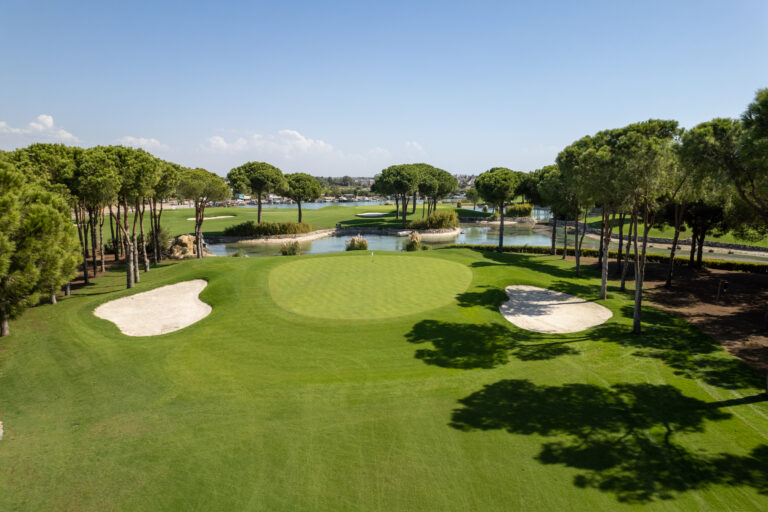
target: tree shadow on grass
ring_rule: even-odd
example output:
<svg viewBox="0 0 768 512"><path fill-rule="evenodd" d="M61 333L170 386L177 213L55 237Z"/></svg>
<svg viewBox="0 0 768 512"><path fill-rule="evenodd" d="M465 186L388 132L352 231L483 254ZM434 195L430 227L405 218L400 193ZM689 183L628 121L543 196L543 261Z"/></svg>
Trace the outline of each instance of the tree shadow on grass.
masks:
<svg viewBox="0 0 768 512"><path fill-rule="evenodd" d="M605 324L596 328L590 332L590 336L636 349L633 356L657 359L673 369L677 375L693 379L700 379L708 384L726 389L763 388L763 377L743 362L724 351L718 341L700 332L697 328L683 320L661 311L644 307L642 311L643 331L641 335L632 334L628 326L617 324ZM634 308L630 305L622 307L622 315L631 318Z"/></svg>
<svg viewBox="0 0 768 512"><path fill-rule="evenodd" d="M531 339L531 337L514 332L504 325L494 323L484 324L476 324L445 322L433 320L423 320L413 326L410 332L406 334L406 338L410 343L419 344L430 343L433 348L423 348L416 351L415 357L429 364L442 367L467 369L476 368L491 368L508 363L511 356L526 361L546 360L565 355L571 355L580 353L564 341L545 343L522 343L522 339Z"/></svg>
<svg viewBox="0 0 768 512"><path fill-rule="evenodd" d="M645 384L617 384L608 388L585 384L569 384L561 386L538 386L527 380L501 380L458 401L462 405L453 411L451 427L467 432L482 430L503 430L515 434L557 436L558 440L542 444L537 460L543 464L559 464L583 471L574 478L575 486L613 493L620 502L640 503L673 498L675 494L716 484L751 487L768 495L768 445L759 445L749 455L713 454L691 451L676 441L676 433L704 432L705 423L729 419L731 415L720 408L734 405L733 401L709 403L685 396L672 386Z"/></svg>
<svg viewBox="0 0 768 512"><path fill-rule="evenodd" d="M565 268L547 259L549 255L513 253L501 253L494 251L479 249L469 249L480 253L486 261L475 261L470 266L476 268L494 266L515 266L524 267L533 271L556 277L565 278L576 278L575 269ZM593 277L600 274L593 269L586 266L582 266L582 270L581 277Z"/></svg>
<svg viewBox="0 0 768 512"><path fill-rule="evenodd" d="M508 298L507 294L505 290L490 286L482 286L480 291L467 292L461 293L457 297L459 307L469 307L480 306L493 311L498 311L501 304L505 302Z"/></svg>

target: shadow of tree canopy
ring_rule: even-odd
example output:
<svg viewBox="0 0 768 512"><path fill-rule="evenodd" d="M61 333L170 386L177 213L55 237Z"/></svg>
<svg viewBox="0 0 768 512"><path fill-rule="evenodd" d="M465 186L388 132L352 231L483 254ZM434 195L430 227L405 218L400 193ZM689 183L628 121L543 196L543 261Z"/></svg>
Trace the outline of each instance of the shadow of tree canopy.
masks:
<svg viewBox="0 0 768 512"><path fill-rule="evenodd" d="M550 263L546 258L552 258L548 255L517 253L501 253L494 251L490 251L479 248L473 248L472 250L481 253L484 258L490 261L477 261L472 263L471 266L476 268L500 265L505 266L519 264L533 271L540 272L551 276L565 278L572 278L576 276L575 272L575 268L564 268L556 264ZM596 270L586 266L582 266L581 273L582 277L587 277L599 275Z"/></svg>
<svg viewBox="0 0 768 512"><path fill-rule="evenodd" d="M506 290L486 285L481 287L481 291L464 292L456 296L460 307L469 307L480 306L493 311L498 311L501 304L505 302L508 298Z"/></svg>
<svg viewBox="0 0 768 512"><path fill-rule="evenodd" d="M490 368L507 363L511 354L521 360L545 360L564 355L579 353L565 342L523 344L520 340L521 335L513 333L508 327L497 323L481 324L455 323L431 320L424 320L417 323L405 336L408 341L415 344L431 343L433 347L416 350L415 358L421 359L426 363L442 367L467 369L474 368Z"/></svg>
<svg viewBox="0 0 768 512"><path fill-rule="evenodd" d="M684 395L670 385L634 384L617 384L608 388L585 384L569 384L561 386L538 386L527 380L501 380L458 401L462 406L454 410L450 426L465 432L500 429L514 434L558 436L558 441L543 443L536 460L544 464L560 464L583 471L574 478L574 485L613 493L619 501L640 503L673 498L674 494L718 484L752 487L768 495L768 446L760 445L747 456L693 452L676 442L675 434L703 431L706 422L723 420L732 416L719 408L734 405L734 401L708 403ZM742 403L765 400L763 396L746 398Z"/></svg>
<svg viewBox="0 0 768 512"><path fill-rule="evenodd" d="M407 337L411 343L433 342L434 349L420 349L416 355L430 364L458 368L487 368L506 363L511 355L523 360L543 360L565 355L578 353L569 343L583 341L610 342L635 349L634 356L656 359L673 369L676 375L701 380L707 384L727 389L763 388L764 377L744 363L725 352L718 341L704 334L691 324L666 312L645 306L642 310L643 335L634 335L626 322L612 321L584 332L567 336L568 340L545 343L553 338L528 332L524 334L493 324L474 326L466 324L444 323L428 320L415 325ZM573 277L570 271L564 269L538 255L512 254L478 250L487 261L475 261L472 266L519 265L557 277ZM458 295L458 306L467 308L477 306L496 312L508 298L503 287L485 286ZM573 282L568 279L556 279L547 286L551 289L588 299L596 297L597 287L586 282ZM616 316L631 320L633 313L633 304L625 304ZM610 293L620 293L615 286L610 286Z"/></svg>
<svg viewBox="0 0 768 512"><path fill-rule="evenodd" d="M643 308L644 331L642 335L634 335L624 326L613 324L607 324L595 328L589 335L637 349L632 355L657 359L675 370L675 374L694 379L700 379L708 384L727 389L762 388L763 380L759 373L740 360L725 352L719 342L713 338L702 333L694 326L665 312L649 308ZM631 317L633 310L632 305L627 305L622 308L622 315Z"/></svg>

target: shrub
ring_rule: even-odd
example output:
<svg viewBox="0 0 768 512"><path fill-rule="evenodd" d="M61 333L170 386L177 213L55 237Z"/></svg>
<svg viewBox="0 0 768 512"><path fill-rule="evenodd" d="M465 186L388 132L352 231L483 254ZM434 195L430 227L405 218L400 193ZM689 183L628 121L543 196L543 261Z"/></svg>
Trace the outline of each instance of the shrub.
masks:
<svg viewBox="0 0 768 512"><path fill-rule="evenodd" d="M346 241L346 251L359 250L367 250L368 248L367 240L359 234L357 236L350 238Z"/></svg>
<svg viewBox="0 0 768 512"><path fill-rule="evenodd" d="M246 252L242 249L239 250L234 253L230 255L232 256L230 257L238 257L247 258L248 256Z"/></svg>
<svg viewBox="0 0 768 512"><path fill-rule="evenodd" d="M283 242L281 245L281 254L285 256L296 255L300 255L300 245L298 241L291 241L289 242Z"/></svg>
<svg viewBox="0 0 768 512"><path fill-rule="evenodd" d="M461 201L457 201L456 206L456 208L462 208L462 203Z"/></svg>
<svg viewBox="0 0 768 512"><path fill-rule="evenodd" d="M114 255L117 244L117 239L109 238L111 239L105 239L104 242L104 247L105 253L112 254Z"/></svg>
<svg viewBox="0 0 768 512"><path fill-rule="evenodd" d="M485 213L488 213L489 209L488 211L488 207L487 205L483 205L482 211Z"/></svg>
<svg viewBox="0 0 768 512"><path fill-rule="evenodd" d="M311 231L311 225L303 222L302 223L286 222L279 223L271 222L263 222L259 224L254 221L249 221L231 226L224 229L225 236L252 237L258 237L307 233Z"/></svg>
<svg viewBox="0 0 768 512"><path fill-rule="evenodd" d="M513 204L508 206L506 210L505 216L510 217L531 217L533 209L533 205L526 203L520 204Z"/></svg>
<svg viewBox="0 0 768 512"><path fill-rule="evenodd" d="M166 257L170 255L170 247L173 242L173 238L166 228L159 226L158 235L161 256ZM151 230L147 235L147 253L150 255L154 253L154 232ZM111 252L115 252L113 247Z"/></svg>
<svg viewBox="0 0 768 512"><path fill-rule="evenodd" d="M425 218L415 220L410 223L410 227L413 229L420 229L424 230L429 229L447 229L459 227L458 214L454 211L438 211Z"/></svg>
<svg viewBox="0 0 768 512"><path fill-rule="evenodd" d="M416 251L420 250L421 244L421 238L420 234L416 231L412 231L409 235L405 246L405 250L409 252Z"/></svg>

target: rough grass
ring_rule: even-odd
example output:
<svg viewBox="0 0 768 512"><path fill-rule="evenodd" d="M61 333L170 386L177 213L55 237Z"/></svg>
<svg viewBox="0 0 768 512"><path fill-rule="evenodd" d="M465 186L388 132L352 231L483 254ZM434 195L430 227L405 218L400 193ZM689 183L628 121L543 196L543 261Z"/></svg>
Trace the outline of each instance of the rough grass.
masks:
<svg viewBox="0 0 768 512"><path fill-rule="evenodd" d="M595 299L599 289L596 275L575 279L571 263L548 257L453 249L388 257L460 265L473 273L470 287L441 307L379 320L335 321L294 314L277 305L270 292L272 271L297 260L286 258L213 258L168 264L143 275L135 291L124 291L124 275L113 272L55 306L38 306L11 324L12 336L0 340L0 419L6 427L0 446L0 510L326 510L525 511L578 510L768 510L768 406L759 396L761 382L713 341L681 320L646 308L644 336L630 335L631 299L612 288L605 304L615 315L605 326L572 335L534 335L505 322L497 311L507 284L530 284ZM191 327L160 337L132 338L121 335L114 325L91 315L95 305L124 295L195 278L209 280L200 298L213 306L212 314ZM353 265L364 254L346 253L337 255L299 256L300 260ZM317 302L329 301L338 288L318 288ZM413 288L434 286L434 281L419 278Z"/></svg>

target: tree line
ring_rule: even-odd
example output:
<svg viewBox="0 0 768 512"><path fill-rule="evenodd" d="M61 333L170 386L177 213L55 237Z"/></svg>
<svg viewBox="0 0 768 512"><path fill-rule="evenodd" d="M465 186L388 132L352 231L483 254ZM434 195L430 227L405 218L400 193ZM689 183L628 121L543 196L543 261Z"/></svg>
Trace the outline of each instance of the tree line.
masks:
<svg viewBox="0 0 768 512"><path fill-rule="evenodd" d="M424 163L415 163L413 164L400 164L389 166L376 176L371 190L378 194L395 197L396 217L402 219L402 226L406 228L409 202L411 206L411 214L416 214L417 197L423 198L422 209L422 216L432 214L436 211L438 201L448 196L458 189L458 179L446 171Z"/></svg>
<svg viewBox="0 0 768 512"><path fill-rule="evenodd" d="M690 260L692 265L701 264L703 245L707 234L731 232L744 239L758 239L768 234L768 88L758 91L740 119L714 118L685 131L676 121L652 119L586 136L570 144L559 153L555 163L523 176L508 169L496 168L481 174L475 181L476 195L503 211L505 204L521 193L539 205L550 207L553 219L552 244L551 252L555 255L558 221L571 220L575 226L573 243L577 276L580 268L580 256L589 213L597 206L601 212L600 260L601 278L600 298L606 299L608 275L608 248L617 225L619 232L618 263L623 291L629 266L634 266L635 294L633 332L641 333L642 290L650 228L668 224L675 230L666 283L670 287L674 275L675 253L680 234L686 224L692 231ZM563 258L565 258L568 238L565 224L563 225ZM503 214L498 249L503 245ZM623 244L625 226L627 242Z"/></svg>
<svg viewBox="0 0 768 512"><path fill-rule="evenodd" d="M131 288L140 280L141 270L150 271L150 258L157 264L163 257L160 237L163 202L175 194L195 201L195 231L198 258L202 256L202 225L205 207L211 202L229 198L229 187L221 177L203 169L190 169L155 157L144 150L118 146L99 146L86 149L58 144L34 144L25 148L0 153L0 194L3 204L0 232L0 315L3 336L8 334L8 321L47 295L54 304L58 290L64 286L65 296L70 294L70 282L77 274L77 267L81 264L84 284L105 269L105 255L111 251L115 261L124 260L126 272L126 287ZM145 216L149 217L150 231L145 232ZM105 235L105 224L109 230L109 239Z"/></svg>

